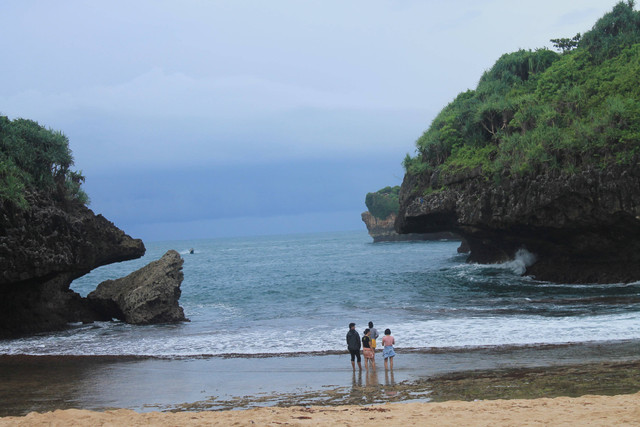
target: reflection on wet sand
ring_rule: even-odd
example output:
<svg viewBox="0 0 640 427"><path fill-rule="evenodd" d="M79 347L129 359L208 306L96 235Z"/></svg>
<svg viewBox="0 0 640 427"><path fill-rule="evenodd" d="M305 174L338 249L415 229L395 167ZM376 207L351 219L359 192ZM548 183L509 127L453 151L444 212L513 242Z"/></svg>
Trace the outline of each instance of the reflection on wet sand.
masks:
<svg viewBox="0 0 640 427"><path fill-rule="evenodd" d="M397 395L397 390L394 389L395 385L394 372L392 371L385 370L385 395L389 397L392 397Z"/></svg>
<svg viewBox="0 0 640 427"><path fill-rule="evenodd" d="M366 379L365 386L368 387L379 387L378 374L375 368L372 368L366 372Z"/></svg>
<svg viewBox="0 0 640 427"><path fill-rule="evenodd" d="M637 391L640 347L640 340L573 345L511 348L462 349L458 351L421 353L401 352L402 362L395 370L374 369L352 372L348 354L257 358L245 357L231 358L215 357L166 359L133 357L17 356L0 356L0 415L24 415L31 411L43 412L58 409L79 408L101 410L118 407L144 412L156 410L199 410L240 409L261 406L368 404L398 401L482 398L488 394L483 381L490 382L490 390L506 390L527 389L518 396L537 397L540 390L556 390L567 393L567 384L578 391L577 382L585 382L578 390L593 394L631 392ZM530 378L513 386L510 379L514 374L518 379L527 371L535 378L559 365L566 366L558 373L546 377L544 384L534 387ZM567 366L577 366L576 374L566 378ZM508 387L496 386L492 381L504 382ZM601 367L602 362L613 365Z"/></svg>
<svg viewBox="0 0 640 427"><path fill-rule="evenodd" d="M105 402L101 401L94 406L90 403L93 397L101 393L103 379L110 375L104 371L109 371L111 365L117 362L119 367L123 368L127 363L135 363L135 359L128 360L124 358L110 358L60 357L0 356L0 394L2 402L0 406L0 416L23 414L33 411L41 412L56 409L65 409L81 407L88 409L97 409L106 407Z"/></svg>

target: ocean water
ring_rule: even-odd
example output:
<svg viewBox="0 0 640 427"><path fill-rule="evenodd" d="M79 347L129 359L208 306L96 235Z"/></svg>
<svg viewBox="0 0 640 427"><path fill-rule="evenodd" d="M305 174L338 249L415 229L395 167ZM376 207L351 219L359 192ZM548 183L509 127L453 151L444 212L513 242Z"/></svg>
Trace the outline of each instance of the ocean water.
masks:
<svg viewBox="0 0 640 427"><path fill-rule="evenodd" d="M349 232L147 243L147 255L141 259L102 267L75 281L71 287L84 297L102 281L121 277L160 257L170 248L179 251L185 259L181 303L190 322L170 325L134 326L115 321L73 325L66 331L0 341L0 354L59 355L142 355L174 358L234 355L326 353L344 352L348 322L355 322L360 333L371 320L381 333L390 327L399 351L445 352L463 349L550 345L572 343L591 343L640 339L640 283L609 285L578 285L548 283L521 276L528 254L501 265L466 264L464 255L457 254L458 241L376 243L364 232Z"/></svg>

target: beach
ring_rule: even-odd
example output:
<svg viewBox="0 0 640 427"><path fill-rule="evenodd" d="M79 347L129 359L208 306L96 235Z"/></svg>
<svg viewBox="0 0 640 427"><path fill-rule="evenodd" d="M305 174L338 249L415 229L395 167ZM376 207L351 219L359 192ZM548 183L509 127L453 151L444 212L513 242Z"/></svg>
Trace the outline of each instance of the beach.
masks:
<svg viewBox="0 0 640 427"><path fill-rule="evenodd" d="M284 355L232 355L224 357L178 357L168 358L129 356L0 356L0 416L26 415L30 412L48 412L59 409L85 409L101 411L119 408L141 412L246 409L267 406L289 406L375 404L414 401L430 401L577 396L588 394L625 394L640 391L639 342L635 341L587 343L572 345L473 348L418 350L399 348L393 371L385 371L379 353L377 370L353 371L347 353Z"/></svg>
<svg viewBox="0 0 640 427"><path fill-rule="evenodd" d="M426 242L374 246L363 233L331 233L327 234L161 243L148 246L150 259L161 255L169 247L196 247L195 254L186 254L181 303L190 323L139 326L116 322L72 323L68 329L0 341L0 415L3 423L70 425L77 423L118 425L123 423L188 424L190 417L213 417L203 425L238 416L238 422L344 424L345 420L319 418L346 414L351 418L389 424L411 424L398 410L414 407L433 418L442 404L445 415L453 413L450 405L505 401L508 406L519 400L632 395L640 390L640 283L613 286L557 284L536 281L513 272L517 262L496 266L467 265L455 252L457 242ZM360 333L371 319L379 330L389 327L397 340L394 370L385 372L379 350L377 370L353 371L344 345L348 322L355 321ZM121 276L140 266L119 263L94 271L74 288L83 295L95 288L95 283ZM623 421L625 412L610 415ZM393 301L381 309L380 301Z"/></svg>
<svg viewBox="0 0 640 427"><path fill-rule="evenodd" d="M549 357L556 357L567 349L550 348L544 349L502 349L500 364L491 363L490 353L474 353L489 369L450 370L427 375L423 363L434 360L433 355L414 353L403 354L394 372L381 368L353 372L348 363L348 355L171 360L128 358L60 358L0 357L1 426L66 425L354 425L364 423L377 425L640 425L640 360L629 360L560 364L536 364L531 361L546 352ZM510 358L521 362L508 364L503 362ZM581 348L574 351L586 353L588 349ZM613 352L621 346L611 345ZM447 354L452 363L457 359Z"/></svg>
<svg viewBox="0 0 640 427"><path fill-rule="evenodd" d="M155 425L159 426L244 425L363 425L408 426L420 425L457 426L463 425L474 426L545 425L563 426L570 425L610 426L615 425L640 425L640 392L629 395L605 396L588 395L577 398L560 397L555 398L474 401L470 402L453 401L442 403L414 403L362 406L262 408L239 411L160 413L139 413L129 410L115 410L100 412L81 410L60 410L44 414L32 413L24 417L8 417L0 419L0 426L94 426L105 425L116 426Z"/></svg>

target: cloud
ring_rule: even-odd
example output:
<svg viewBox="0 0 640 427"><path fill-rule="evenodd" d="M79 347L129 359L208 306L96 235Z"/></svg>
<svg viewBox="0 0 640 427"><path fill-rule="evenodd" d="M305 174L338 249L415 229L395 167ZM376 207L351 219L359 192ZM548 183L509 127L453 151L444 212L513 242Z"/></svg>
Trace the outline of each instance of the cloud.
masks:
<svg viewBox="0 0 640 427"><path fill-rule="evenodd" d="M428 113L421 109L410 109L359 98L348 94L333 93L312 88L270 81L256 76L236 76L224 78L196 78L180 73L168 74L158 68L123 84L75 89L62 93L47 94L31 90L4 99L5 104L11 105L25 117L49 117L45 122L58 122L70 138L79 168L94 170L119 166L144 167L156 164L193 164L277 160L304 157L323 157L393 149L399 145L406 147L423 129Z"/></svg>
<svg viewBox="0 0 640 427"><path fill-rule="evenodd" d="M117 174L97 174L87 178L86 189L92 199L92 206L107 215L117 216L127 224L166 222L181 219L186 221L227 218L239 216L248 217L274 216L282 213L297 214L351 210L365 211L364 199L366 194L388 185L399 184L403 174L400 162L389 162L386 157L360 158L355 157L330 160L310 160L252 165L162 169L130 171Z"/></svg>
<svg viewBox="0 0 640 427"><path fill-rule="evenodd" d="M479 0L325 1L321 2L242 0L135 1L88 2L79 0L48 2L26 0L0 3L0 49L3 53L3 65L0 69L0 114L34 119L51 128L62 130L69 137L77 167L87 175L87 189L97 210L121 225L159 230L154 224L196 223L229 221L236 216L252 221L261 218L360 211L365 192L401 182L400 162L437 113L460 92L475 87L480 77L504 52L550 46L549 38L570 36L589 29L616 2L549 0L524 3L505 0Z"/></svg>

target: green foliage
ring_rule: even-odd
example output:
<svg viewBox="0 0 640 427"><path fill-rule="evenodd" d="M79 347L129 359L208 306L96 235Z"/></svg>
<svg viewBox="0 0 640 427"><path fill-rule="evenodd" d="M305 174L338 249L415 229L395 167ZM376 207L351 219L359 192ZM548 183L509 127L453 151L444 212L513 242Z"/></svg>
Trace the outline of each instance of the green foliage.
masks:
<svg viewBox="0 0 640 427"><path fill-rule="evenodd" d="M73 164L73 158L68 145L68 139L63 133L44 128L34 121L23 119L10 120L5 116L0 116L0 199L8 201L23 209L28 207L24 195L26 189L31 188L46 191L69 200L74 200L84 204L88 202L88 197L81 187L84 178L81 173L69 169Z"/></svg>
<svg viewBox="0 0 640 427"><path fill-rule="evenodd" d="M365 203L369 212L376 218L384 220L392 213L397 214L399 207L399 202L398 197L400 188L399 186L391 187L388 186L373 193L367 193L365 200Z"/></svg>
<svg viewBox="0 0 640 427"><path fill-rule="evenodd" d="M527 50L520 50L516 52L502 55L490 70L484 73L479 83L478 87L479 91L483 85L498 81L504 85L500 92L503 94L509 91L512 86L525 82L535 75L544 71L553 63L558 59L558 55L552 51L545 49L539 49L535 51Z"/></svg>
<svg viewBox="0 0 640 427"><path fill-rule="evenodd" d="M478 148L466 145L455 146L452 153L451 161L447 162L445 167L442 169L446 172L454 174L468 170L472 170L479 169L485 172L490 171L494 164L493 160L495 156L497 148L491 144L484 147Z"/></svg>
<svg viewBox="0 0 640 427"><path fill-rule="evenodd" d="M595 63L600 63L619 54L622 49L633 44L640 42L640 14L633 10L635 3L633 0L616 4L611 12L606 14L598 20L592 30L585 34L580 41L579 47L589 52L593 57Z"/></svg>
<svg viewBox="0 0 640 427"><path fill-rule="evenodd" d="M407 155L403 163L408 174L431 174L440 171L446 174L456 174L479 169L487 179L499 180L504 175L532 175L551 168L567 173L576 173L587 167L605 167L609 164L635 164L640 158L640 47L640 13L633 10L634 2L619 3L580 38L553 40L565 52L561 55L547 49L523 50L502 56L491 69L484 73L476 89L464 92L443 109L416 143L418 154L414 157Z"/></svg>
<svg viewBox="0 0 640 427"><path fill-rule="evenodd" d="M555 49L563 51L561 53L566 53L572 50L577 47L581 38L581 34L577 33L573 38L563 38L553 39L549 40L553 43Z"/></svg>

